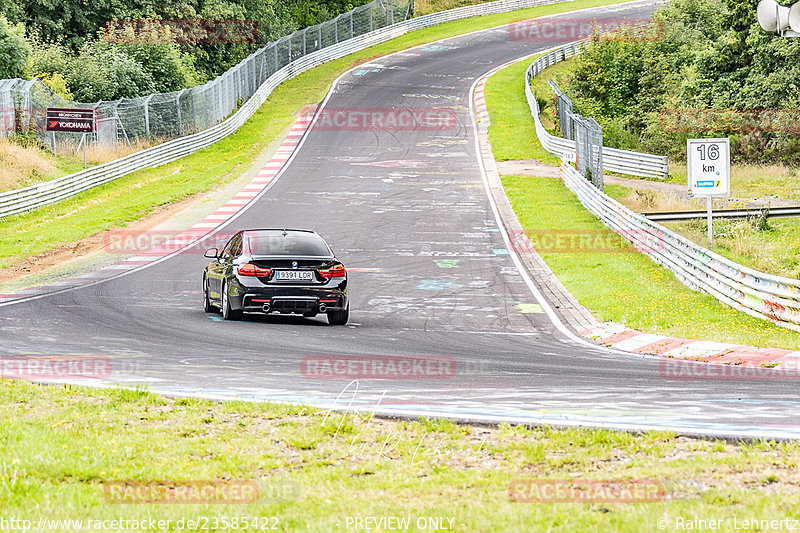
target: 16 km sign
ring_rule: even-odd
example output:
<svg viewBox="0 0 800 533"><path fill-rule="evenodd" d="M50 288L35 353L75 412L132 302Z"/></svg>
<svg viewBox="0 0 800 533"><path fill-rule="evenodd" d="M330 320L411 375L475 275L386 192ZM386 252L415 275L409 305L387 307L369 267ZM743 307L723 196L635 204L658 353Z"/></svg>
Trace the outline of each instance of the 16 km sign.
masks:
<svg viewBox="0 0 800 533"><path fill-rule="evenodd" d="M705 197L707 206L707 226L708 248L713 250L712 197L730 197L730 144L728 138L711 138L709 139L687 139L687 158L688 176L690 195L694 197Z"/></svg>
<svg viewBox="0 0 800 533"><path fill-rule="evenodd" d="M730 147L728 138L711 138L709 139L687 139L687 155L689 186L691 195L695 197L730 197Z"/></svg>
<svg viewBox="0 0 800 533"><path fill-rule="evenodd" d="M46 113L46 131L59 132L91 133L95 131L95 113L93 109L63 108L47 108Z"/></svg>

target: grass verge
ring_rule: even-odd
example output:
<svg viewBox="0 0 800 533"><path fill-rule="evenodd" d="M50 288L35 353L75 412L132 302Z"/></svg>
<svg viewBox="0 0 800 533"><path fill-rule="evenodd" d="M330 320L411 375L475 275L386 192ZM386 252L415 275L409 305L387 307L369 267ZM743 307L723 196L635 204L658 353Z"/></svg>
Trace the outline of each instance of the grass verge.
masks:
<svg viewBox="0 0 800 533"><path fill-rule="evenodd" d="M401 37L325 64L302 74L278 87L258 112L237 132L206 149L159 168L142 170L54 205L21 215L0 220L0 268L7 268L22 257L51 250L60 244L74 242L99 232L123 226L146 215L158 206L167 205L235 179L250 167L257 156L277 136L292 123L294 115L308 104L321 101L335 78L353 66L368 59L440 39L528 18L583 8L617 3L619 0L579 0L570 2L537 7L512 12L456 21L413 32Z"/></svg>
<svg viewBox="0 0 800 533"><path fill-rule="evenodd" d="M43 386L23 381L0 380L0 411L5 422L0 429L0 501L5 519L50 520L82 519L86 530L87 520L170 520L175 530L258 530L252 527L222 527L223 517L276 517L267 523L280 531L355 531L347 517L402 517L412 521L407 531L424 531L420 518L444 518L443 527L426 529L464 531L658 531L658 518L666 517L671 526L681 519L724 519L731 531L734 518L774 519L796 515L800 444L763 442L739 444L683 438L667 433L632 434L605 430L467 426L441 420L391 421L337 413L328 415L308 408L267 404L221 403L185 399L171 400L142 391L85 389L71 386ZM586 486L592 482L636 483L640 479L663 487L663 496L650 503L618 503L608 494L588 503L537 503L513 501L509 488L512 483L530 480L568 480ZM234 486L246 481L260 487L259 497L252 503L224 504L201 502L192 504L137 503L133 495L158 498L168 487L185 482ZM209 520L205 528L174 527L178 520ZM49 530L68 530L51 524ZM515 492L526 497L536 493Z"/></svg>
<svg viewBox="0 0 800 533"><path fill-rule="evenodd" d="M485 88L487 103L491 100L489 138L496 161L536 159L548 164L559 165L559 159L548 152L539 143L525 93L525 72L534 58L518 62L494 74ZM563 62L548 69L546 75L537 76L534 80L534 91L540 106L543 125L554 134L554 118L557 114L550 96L546 91L551 92L547 80L555 77L567 68L567 64ZM497 122L495 116L502 117Z"/></svg>
<svg viewBox="0 0 800 533"><path fill-rule="evenodd" d="M619 322L643 331L680 337L794 349L800 349L800 334L751 317L721 304L710 296L688 289L669 272L629 246L623 246L619 252L611 253L597 252L543 253L542 257L569 291L601 320ZM502 178L507 195L525 231L564 232L579 230L598 239L613 239L614 234L582 206L575 195L557 178L538 178L507 176ZM486 98L491 120L490 139L502 139L497 145L493 145L497 159L536 159L543 150L536 139L521 80L530 61L525 61L506 68L490 78L486 86ZM520 137L529 140L516 146L510 136L506 142L498 132L523 132ZM537 83L545 87L549 73L539 77Z"/></svg>

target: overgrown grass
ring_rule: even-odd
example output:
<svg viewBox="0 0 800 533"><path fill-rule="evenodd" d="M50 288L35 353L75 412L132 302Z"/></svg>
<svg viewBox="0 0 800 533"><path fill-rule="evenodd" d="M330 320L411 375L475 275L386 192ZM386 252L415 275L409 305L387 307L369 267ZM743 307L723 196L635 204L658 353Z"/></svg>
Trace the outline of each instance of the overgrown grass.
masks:
<svg viewBox="0 0 800 533"><path fill-rule="evenodd" d="M468 426L433 420L392 421L335 413L329 415L306 407L235 402L220 404L199 400L171 400L142 391L92 390L68 386L42 386L22 381L0 380L0 500L5 518L18 517L37 523L40 518L97 520L150 518L175 521L200 517L277 517L277 531L346 531L348 517L411 517L410 531L422 531L416 524L418 517L446 517L453 520L453 531L659 531L655 523L661 516L709 518L771 518L795 515L800 454L798 443L759 442L735 445L717 441L693 440L666 433L633 434L606 430ZM650 503L619 503L612 500L587 503L528 503L511 501L510 483L527 480L570 480L574 482L648 480L664 487L664 499ZM261 493L252 504L215 504L115 503L107 488L111 483L165 486L188 481L211 483L255 482ZM205 529L224 531L222 525Z"/></svg>
<svg viewBox="0 0 800 533"><path fill-rule="evenodd" d="M209 148L162 167L140 171L62 202L25 214L0 220L0 268L6 268L22 257L50 250L62 243L74 242L99 232L123 226L146 215L158 206L167 205L235 179L250 167L258 154L292 123L294 115L308 104L321 101L335 78L353 66L371 58L435 40L533 17L577 9L616 3L618 0L578 0L471 19L457 21L413 32L391 41L322 65L286 82L277 88L253 118L235 133Z"/></svg>
<svg viewBox="0 0 800 533"><path fill-rule="evenodd" d="M609 253L598 252L542 253L543 258L569 291L601 320L619 322L644 331L681 337L749 344L758 346L800 349L800 335L724 306L711 297L688 289L669 272L629 246L625 246L623 252ZM598 238L613 239L613 233L582 206L574 194L558 178L532 178L510 176L502 178L505 189L523 228L530 231L560 232L566 230L583 230ZM487 101L492 125L491 130L532 132L533 126L524 97L518 98L519 87L529 60L512 66L491 77L486 86ZM537 157L542 148L522 150L501 142L498 147L499 158L531 159ZM519 136L537 143L535 133ZM545 84L549 73L539 77Z"/></svg>
<svg viewBox="0 0 800 533"><path fill-rule="evenodd" d="M493 0L415 0L414 12L416 17L432 13L460 7L488 2Z"/></svg>
<svg viewBox="0 0 800 533"><path fill-rule="evenodd" d="M731 163L731 198L747 198L752 199L773 197L780 199L797 199L800 205L800 180L798 176L798 169L779 164L765 165ZM688 183L686 162L670 162L670 182L684 185Z"/></svg>
<svg viewBox="0 0 800 533"><path fill-rule="evenodd" d="M761 271L794 279L800 279L800 221L796 218L776 218L768 220L768 227L760 227L759 216L748 220L716 219L713 224L714 250L718 253L748 267ZM705 219L679 223L667 224L667 227L703 246L707 246L707 227Z"/></svg>
<svg viewBox="0 0 800 533"><path fill-rule="evenodd" d="M51 157L47 157L37 148L25 147L5 139L0 139L0 192L7 190L24 186L55 173L56 169Z"/></svg>
<svg viewBox="0 0 800 533"><path fill-rule="evenodd" d="M57 143L55 156L52 152L52 148L44 146L37 142L18 142L0 139L0 192L29 186L83 170L83 151L78 149L77 142ZM87 168L117 159L150 146L147 141L138 141L130 145L122 144L116 147L90 145L87 150L86 158Z"/></svg>

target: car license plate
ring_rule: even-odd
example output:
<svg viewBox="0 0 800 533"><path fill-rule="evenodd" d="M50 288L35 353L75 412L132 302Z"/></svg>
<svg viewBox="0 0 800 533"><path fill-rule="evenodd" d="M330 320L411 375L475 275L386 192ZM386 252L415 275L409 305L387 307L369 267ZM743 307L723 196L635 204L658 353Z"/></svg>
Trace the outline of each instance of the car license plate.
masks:
<svg viewBox="0 0 800 533"><path fill-rule="evenodd" d="M276 279L280 281L309 281L313 280L313 272L309 271L277 271L277 275Z"/></svg>

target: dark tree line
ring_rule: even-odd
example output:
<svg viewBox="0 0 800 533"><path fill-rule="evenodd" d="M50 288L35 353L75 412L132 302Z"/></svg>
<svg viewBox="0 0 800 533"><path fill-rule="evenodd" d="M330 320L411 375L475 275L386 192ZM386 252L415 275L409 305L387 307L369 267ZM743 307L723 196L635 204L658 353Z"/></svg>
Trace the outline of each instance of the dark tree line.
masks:
<svg viewBox="0 0 800 533"><path fill-rule="evenodd" d="M80 101L110 100L176 90L202 83L223 72L263 45L295 30L328 20L367 1L359 0L189 0L0 0L0 78L39 77L57 92ZM209 21L248 21L248 28L257 27L257 32L234 42L122 42L110 38L106 30L120 21L143 20Z"/></svg>
<svg viewBox="0 0 800 533"><path fill-rule="evenodd" d="M685 156L685 142L687 138L709 135L731 136L733 157L749 161L800 163L800 138L797 125L800 112L800 39L784 38L764 32L756 21L756 0L673 0L654 15L659 25L649 38L639 38L633 34L598 40L590 50L576 60L577 64L567 84L578 113L595 117L604 126L604 136L610 146L665 154L681 159Z"/></svg>

